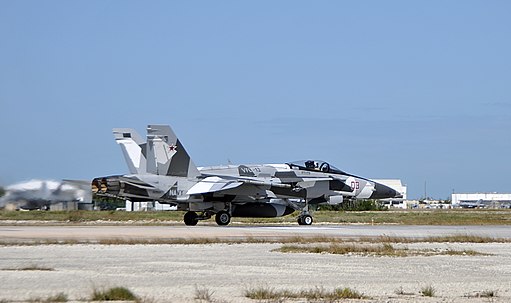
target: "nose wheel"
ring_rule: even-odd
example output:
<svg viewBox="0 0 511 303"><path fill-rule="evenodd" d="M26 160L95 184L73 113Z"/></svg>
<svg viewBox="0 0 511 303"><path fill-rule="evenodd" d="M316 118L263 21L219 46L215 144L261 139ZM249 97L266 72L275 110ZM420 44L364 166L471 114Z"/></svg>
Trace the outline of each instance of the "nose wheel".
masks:
<svg viewBox="0 0 511 303"><path fill-rule="evenodd" d="M305 207L302 210L297 220L298 224L301 225L310 225L313 223L313 219L311 215L310 216L308 201L306 199L305 203Z"/></svg>
<svg viewBox="0 0 511 303"><path fill-rule="evenodd" d="M313 219L312 216L308 215L300 215L297 220L298 224L301 225L311 225L313 223Z"/></svg>

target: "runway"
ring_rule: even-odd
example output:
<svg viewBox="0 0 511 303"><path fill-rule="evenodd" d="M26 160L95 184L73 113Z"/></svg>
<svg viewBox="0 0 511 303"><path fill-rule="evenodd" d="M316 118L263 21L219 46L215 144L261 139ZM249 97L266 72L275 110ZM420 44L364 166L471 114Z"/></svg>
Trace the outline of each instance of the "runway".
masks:
<svg viewBox="0 0 511 303"><path fill-rule="evenodd" d="M511 228L507 226L417 226L395 225L327 225L299 226L268 226L260 225L219 227L215 225L183 226L77 226L70 225L51 226L0 226L0 242L16 242L65 241L92 242L109 239L157 240L211 238L226 240L261 239L267 240L296 237L310 238L314 237L343 238L377 237L384 236L410 238L421 238L437 236L466 235L472 235L496 238L511 239Z"/></svg>

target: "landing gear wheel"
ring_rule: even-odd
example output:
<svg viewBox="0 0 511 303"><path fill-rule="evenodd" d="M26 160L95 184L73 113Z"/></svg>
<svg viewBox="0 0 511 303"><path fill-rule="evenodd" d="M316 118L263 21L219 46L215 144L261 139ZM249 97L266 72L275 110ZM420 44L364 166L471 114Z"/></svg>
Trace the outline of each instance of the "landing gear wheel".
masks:
<svg viewBox="0 0 511 303"><path fill-rule="evenodd" d="M313 220L312 216L308 215L303 215L298 218L298 224L301 225L311 225L313 222Z"/></svg>
<svg viewBox="0 0 511 303"><path fill-rule="evenodd" d="M197 213L196 213L192 211L188 211L184 216L184 221L185 225L189 226L193 226L197 225L198 221L198 217Z"/></svg>
<svg viewBox="0 0 511 303"><path fill-rule="evenodd" d="M313 219L312 216L308 215L306 215L302 217L302 222L303 220L304 225L311 225L313 223Z"/></svg>
<svg viewBox="0 0 511 303"><path fill-rule="evenodd" d="M224 226L229 224L231 219L231 215L226 211L221 211L217 213L215 217L215 220L218 225Z"/></svg>

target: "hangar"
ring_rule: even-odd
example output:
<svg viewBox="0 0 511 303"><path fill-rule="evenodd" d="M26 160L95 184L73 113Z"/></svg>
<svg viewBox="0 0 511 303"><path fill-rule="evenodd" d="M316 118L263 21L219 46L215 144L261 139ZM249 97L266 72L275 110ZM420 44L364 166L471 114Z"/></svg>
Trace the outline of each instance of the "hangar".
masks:
<svg viewBox="0 0 511 303"><path fill-rule="evenodd" d="M472 208L511 208L511 194L507 193L452 193L451 199L453 207Z"/></svg>

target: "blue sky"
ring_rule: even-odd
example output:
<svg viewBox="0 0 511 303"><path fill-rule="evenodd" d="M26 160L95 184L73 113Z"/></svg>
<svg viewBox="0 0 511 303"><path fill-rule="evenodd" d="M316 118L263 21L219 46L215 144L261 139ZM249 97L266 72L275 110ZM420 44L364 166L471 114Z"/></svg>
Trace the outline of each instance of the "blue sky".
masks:
<svg viewBox="0 0 511 303"><path fill-rule="evenodd" d="M111 133L112 127L132 127L144 134L146 124L171 124L197 165L235 163L276 163L309 158L325 159L343 170L371 178L401 178L408 186L409 198L421 198L427 181L428 196L445 199L453 192L510 192L511 108L511 1L498 1L7 1L0 2L0 124L3 139L0 150L0 186L34 178L63 179L85 179L128 171Z"/></svg>

